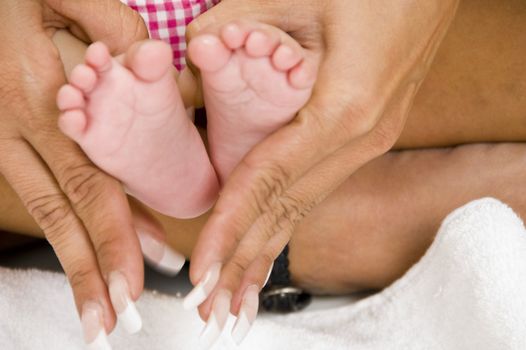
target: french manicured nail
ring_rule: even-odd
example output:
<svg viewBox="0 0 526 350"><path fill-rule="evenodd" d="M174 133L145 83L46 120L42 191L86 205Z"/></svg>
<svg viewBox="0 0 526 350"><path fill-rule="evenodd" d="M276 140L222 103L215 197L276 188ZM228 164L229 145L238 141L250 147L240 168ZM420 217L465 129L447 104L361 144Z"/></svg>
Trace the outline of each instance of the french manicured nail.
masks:
<svg viewBox="0 0 526 350"><path fill-rule="evenodd" d="M183 303L183 307L188 310L196 307L200 305L207 298L214 288L219 280L221 268L221 263L216 263L211 267L202 279L194 288L185 298Z"/></svg>
<svg viewBox="0 0 526 350"><path fill-rule="evenodd" d="M271 264L271 265L265 281L263 285L263 286L267 286L266 285L268 282L270 278L274 265L274 263Z"/></svg>
<svg viewBox="0 0 526 350"><path fill-rule="evenodd" d="M117 314L119 324L130 334L134 334L141 330L142 326L142 319L133 301L132 301L128 283L124 275L119 272L112 272L109 276L109 291L112 304Z"/></svg>
<svg viewBox="0 0 526 350"><path fill-rule="evenodd" d="M87 350L111 350L111 347L108 341L106 332L104 327L102 306L95 302L87 302L83 305L81 317L81 322Z"/></svg>
<svg viewBox="0 0 526 350"><path fill-rule="evenodd" d="M259 304L259 288L257 285L253 285L248 287L245 293L237 320L232 330L232 337L236 344L240 345L245 338L249 332L256 318L258 310Z"/></svg>
<svg viewBox="0 0 526 350"><path fill-rule="evenodd" d="M201 348L204 349L208 349L212 347L220 336L227 321L231 304L231 293L226 290L220 290L215 296L212 308L212 311L206 325L201 334L200 338Z"/></svg>
<svg viewBox="0 0 526 350"><path fill-rule="evenodd" d="M138 231L138 235L140 242L143 254L148 263L157 270L167 275L174 276L178 274L184 265L186 260L185 257L172 249L164 243L155 239L150 235L142 231Z"/></svg>

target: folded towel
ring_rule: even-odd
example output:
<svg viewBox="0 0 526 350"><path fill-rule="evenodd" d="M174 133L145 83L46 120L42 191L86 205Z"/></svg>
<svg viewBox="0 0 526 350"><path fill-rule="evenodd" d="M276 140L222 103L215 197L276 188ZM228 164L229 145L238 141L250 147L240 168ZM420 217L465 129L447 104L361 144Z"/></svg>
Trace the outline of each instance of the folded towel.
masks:
<svg viewBox="0 0 526 350"><path fill-rule="evenodd" d="M342 307L282 316L262 315L240 349L489 349L526 349L526 232L522 222L511 209L494 199L483 199L456 210L444 222L432 246L423 258L398 281L378 294ZM0 269L0 349L83 349L82 338L69 286L63 275L32 270L25 271ZM183 310L181 300L147 291L137 304L144 321L144 329L138 335L128 336L119 328L109 337L114 349L198 349L197 337L203 325L196 313ZM226 331L214 349L236 349ZM233 324L230 319L227 329Z"/></svg>

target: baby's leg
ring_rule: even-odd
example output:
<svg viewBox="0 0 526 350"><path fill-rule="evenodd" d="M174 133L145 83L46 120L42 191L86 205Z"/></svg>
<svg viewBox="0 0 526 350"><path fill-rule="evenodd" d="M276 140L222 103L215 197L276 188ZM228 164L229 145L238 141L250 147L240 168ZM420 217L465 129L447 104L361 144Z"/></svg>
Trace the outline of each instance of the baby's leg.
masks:
<svg viewBox="0 0 526 350"><path fill-rule="evenodd" d="M122 57L112 58L103 43L95 43L86 50L85 63L76 66L70 75L70 84L63 87L59 92L57 101L62 114L58 123L64 132L78 143L91 160L104 170L122 181L130 193L153 208L169 215L180 217L190 217L199 215L211 207L218 192L218 185L215 172L210 162L203 143L196 129L188 116L175 80L170 46L161 42L148 41L134 44Z"/></svg>
<svg viewBox="0 0 526 350"><path fill-rule="evenodd" d="M250 22L230 23L224 27L219 35L204 34L193 39L189 44L188 53L194 64L200 69L208 120L208 135L211 157L222 183L230 173L247 152L272 133L292 120L311 95L317 69L316 63L307 57L308 53L295 41L285 33L274 27Z"/></svg>

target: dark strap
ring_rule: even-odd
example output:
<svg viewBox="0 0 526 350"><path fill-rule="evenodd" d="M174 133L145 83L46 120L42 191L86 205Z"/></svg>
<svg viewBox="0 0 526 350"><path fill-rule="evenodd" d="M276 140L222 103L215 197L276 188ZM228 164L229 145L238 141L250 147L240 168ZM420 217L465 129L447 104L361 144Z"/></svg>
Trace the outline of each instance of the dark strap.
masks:
<svg viewBox="0 0 526 350"><path fill-rule="evenodd" d="M289 249L288 244L275 261L267 286L278 285L283 286L287 286L291 284L290 277L289 266L289 262L288 257Z"/></svg>
<svg viewBox="0 0 526 350"><path fill-rule="evenodd" d="M291 286L288 255L289 249L287 245L275 261L267 284L260 293L260 307L264 310L269 312L288 313L301 310L310 304L311 299L311 295L299 288Z"/></svg>

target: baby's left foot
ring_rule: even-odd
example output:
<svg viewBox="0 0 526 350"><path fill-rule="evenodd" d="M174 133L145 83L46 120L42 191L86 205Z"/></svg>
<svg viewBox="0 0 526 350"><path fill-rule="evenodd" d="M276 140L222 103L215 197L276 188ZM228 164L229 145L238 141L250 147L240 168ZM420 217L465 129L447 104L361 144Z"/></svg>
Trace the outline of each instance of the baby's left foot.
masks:
<svg viewBox="0 0 526 350"><path fill-rule="evenodd" d="M208 120L208 133L211 158L218 175L223 183L245 154L265 138L292 120L309 99L311 95L317 69L314 63L306 59L307 52L292 38L277 28L256 23L242 22L229 24L223 28L220 35L203 34L193 39L189 45L189 55L195 65L200 68Z"/></svg>

